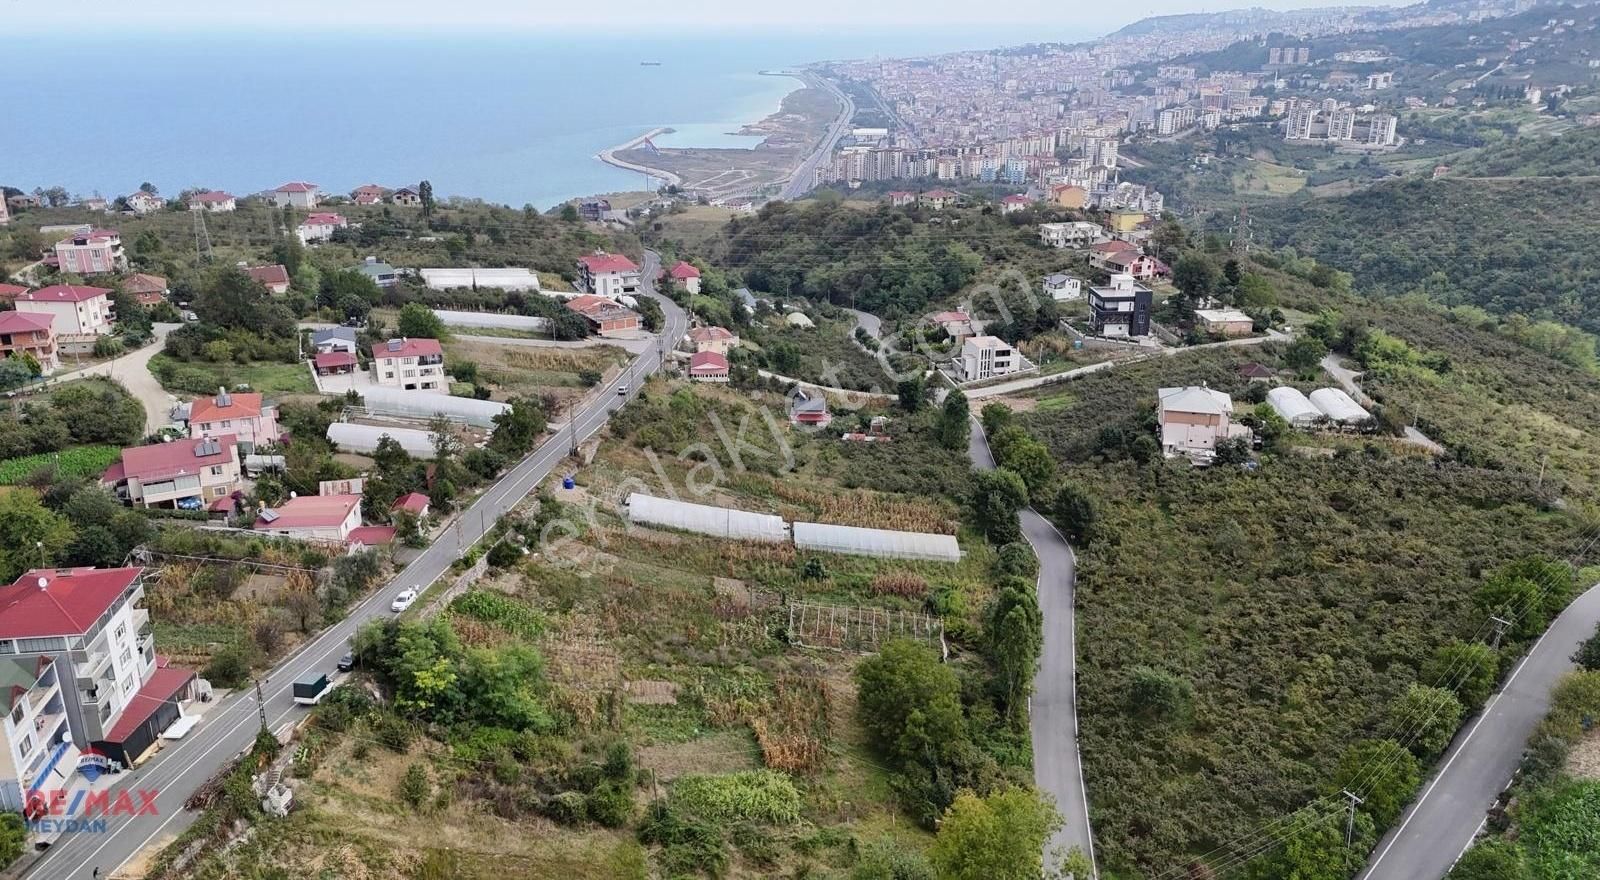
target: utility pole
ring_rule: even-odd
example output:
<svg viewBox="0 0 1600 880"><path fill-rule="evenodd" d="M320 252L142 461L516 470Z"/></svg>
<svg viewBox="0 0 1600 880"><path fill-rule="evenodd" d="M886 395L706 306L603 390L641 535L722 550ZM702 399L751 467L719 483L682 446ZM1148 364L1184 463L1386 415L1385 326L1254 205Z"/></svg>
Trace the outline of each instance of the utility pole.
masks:
<svg viewBox="0 0 1600 880"><path fill-rule="evenodd" d="M1349 799L1349 803L1347 816L1346 839L1346 848L1350 847L1353 839L1353 826L1355 814L1357 806L1363 802L1361 798L1348 790L1343 790L1342 794Z"/></svg>
<svg viewBox="0 0 1600 880"><path fill-rule="evenodd" d="M1497 651L1504 634L1511 624L1509 620L1496 616L1490 618L1494 628L1493 637L1491 647Z"/></svg>
<svg viewBox="0 0 1600 880"><path fill-rule="evenodd" d="M258 712L260 724L260 728L263 732L268 730L268 725L265 701L262 689L262 680L258 678L254 680L255 693L258 704Z"/></svg>
<svg viewBox="0 0 1600 880"><path fill-rule="evenodd" d="M211 243L204 216L205 209L191 211L194 218L194 231L197 261L202 264L210 261L212 254Z"/></svg>

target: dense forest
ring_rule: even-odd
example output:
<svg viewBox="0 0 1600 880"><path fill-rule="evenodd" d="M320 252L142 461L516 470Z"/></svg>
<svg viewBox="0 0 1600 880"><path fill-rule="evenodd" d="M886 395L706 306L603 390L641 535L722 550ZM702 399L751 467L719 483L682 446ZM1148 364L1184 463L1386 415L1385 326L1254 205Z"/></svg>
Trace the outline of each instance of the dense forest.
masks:
<svg viewBox="0 0 1600 880"><path fill-rule="evenodd" d="M1249 357L1279 363L1273 350L1157 360L1085 377L1059 390L1047 390L1021 423L1046 444L1092 515L1077 514L1059 499L1051 511L1079 546L1079 629L1085 633L1079 664L1083 754L1102 865L1114 877L1160 876L1337 788L1341 766L1373 750L1390 749L1395 712L1436 692L1430 668L1455 640L1470 643L1483 620L1484 592L1503 567L1531 553L1562 559L1576 547L1580 521L1557 510L1548 483L1541 492L1518 466L1492 470L1448 457L1436 463L1380 443L1346 445L1334 458L1269 451L1254 471L1221 466L1202 471L1160 459L1147 439L1156 387L1204 383L1242 396L1248 386L1236 370ZM1312 840L1276 851L1252 876L1285 878L1330 856ZM1393 815L1376 805L1357 828L1367 846ZM1443 746L1413 745L1412 771L1419 773ZM1392 799L1403 803L1416 779L1402 778ZM1460 692L1453 718L1482 697ZM1493 659L1507 665L1521 649L1518 644ZM1504 415L1485 405L1475 411L1482 421Z"/></svg>
<svg viewBox="0 0 1600 880"><path fill-rule="evenodd" d="M1384 184L1341 198L1296 201L1262 208L1252 214L1258 239L1277 247L1288 247L1353 274L1359 288L1380 296L1419 291L1446 305L1473 304L1501 314L1515 313L1577 325L1591 331L1600 330L1600 303L1593 294L1600 286L1600 181L1478 181L1444 179Z"/></svg>
<svg viewBox="0 0 1600 880"><path fill-rule="evenodd" d="M1590 176L1600 174L1600 128L1581 128L1553 138L1520 138L1487 148L1469 159L1454 166L1450 173L1457 177L1529 177L1536 176L1557 177Z"/></svg>

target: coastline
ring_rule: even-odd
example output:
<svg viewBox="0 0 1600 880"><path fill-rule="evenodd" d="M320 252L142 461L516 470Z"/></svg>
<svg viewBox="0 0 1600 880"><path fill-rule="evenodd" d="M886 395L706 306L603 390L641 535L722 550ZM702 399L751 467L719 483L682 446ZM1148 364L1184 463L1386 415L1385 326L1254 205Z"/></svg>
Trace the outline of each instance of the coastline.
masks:
<svg viewBox="0 0 1600 880"><path fill-rule="evenodd" d="M762 69L757 75L795 79L795 87L784 94L778 107L758 120L743 123L729 134L761 140L749 147L660 147L653 155L638 148L648 139L674 130L663 125L600 152L595 158L613 167L662 179L672 185L715 199L756 198L762 190L786 187L806 161L816 135L809 130L815 127L826 137L829 127L817 105L817 92L843 106L843 99L808 71ZM790 152L795 154L792 162L784 162ZM833 119L833 109L828 109L826 119Z"/></svg>
<svg viewBox="0 0 1600 880"><path fill-rule="evenodd" d="M595 157L604 163L623 170L639 173L664 180L668 186L681 186L682 178L677 174L661 169L653 168L617 158L615 153L624 150L634 149L647 140L674 130L670 127L658 126L636 137L617 145L601 150Z"/></svg>

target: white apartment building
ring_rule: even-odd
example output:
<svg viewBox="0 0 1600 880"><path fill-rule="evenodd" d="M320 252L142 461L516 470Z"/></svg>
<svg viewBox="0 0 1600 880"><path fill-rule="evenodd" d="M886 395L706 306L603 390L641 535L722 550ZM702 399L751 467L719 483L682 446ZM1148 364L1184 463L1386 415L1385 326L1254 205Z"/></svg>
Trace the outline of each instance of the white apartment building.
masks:
<svg viewBox="0 0 1600 880"><path fill-rule="evenodd" d="M448 394L448 379L444 372L442 347L436 339L415 339L397 338L372 347L373 369L376 385L443 394Z"/></svg>
<svg viewBox="0 0 1600 880"><path fill-rule="evenodd" d="M15 308L20 312L51 315L52 329L63 347L76 350L86 343L92 347L93 337L111 333L114 315L110 297L111 289L74 285L53 285L16 297Z"/></svg>
<svg viewBox="0 0 1600 880"><path fill-rule="evenodd" d="M641 272L639 267L625 255L600 252L582 256L578 260L577 267L579 275L580 288L590 293L610 299L616 299L624 295L634 295L639 292L641 281Z"/></svg>
<svg viewBox="0 0 1600 880"><path fill-rule="evenodd" d="M1043 244L1055 248L1086 247L1106 239L1105 229L1098 224L1084 221L1066 222L1044 223L1039 226L1040 239Z"/></svg>
<svg viewBox="0 0 1600 880"><path fill-rule="evenodd" d="M273 191L274 204L279 207L290 207L310 210L318 205L320 196L320 191L317 185L301 181L285 183Z"/></svg>
<svg viewBox="0 0 1600 880"><path fill-rule="evenodd" d="M961 356L957 364L962 380L969 382L984 380L1014 373L1021 369L1023 361L1019 353L1011 345L996 337L987 335L967 338L963 343Z"/></svg>

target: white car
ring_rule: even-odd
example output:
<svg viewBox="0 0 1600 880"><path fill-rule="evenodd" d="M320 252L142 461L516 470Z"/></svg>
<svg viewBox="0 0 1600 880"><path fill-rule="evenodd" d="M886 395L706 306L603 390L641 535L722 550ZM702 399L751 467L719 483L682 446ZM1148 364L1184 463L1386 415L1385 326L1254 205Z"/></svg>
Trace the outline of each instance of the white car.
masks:
<svg viewBox="0 0 1600 880"><path fill-rule="evenodd" d="M419 595L419 590L415 588L409 588L398 594L391 603L391 611L397 613L405 611L415 602Z"/></svg>

